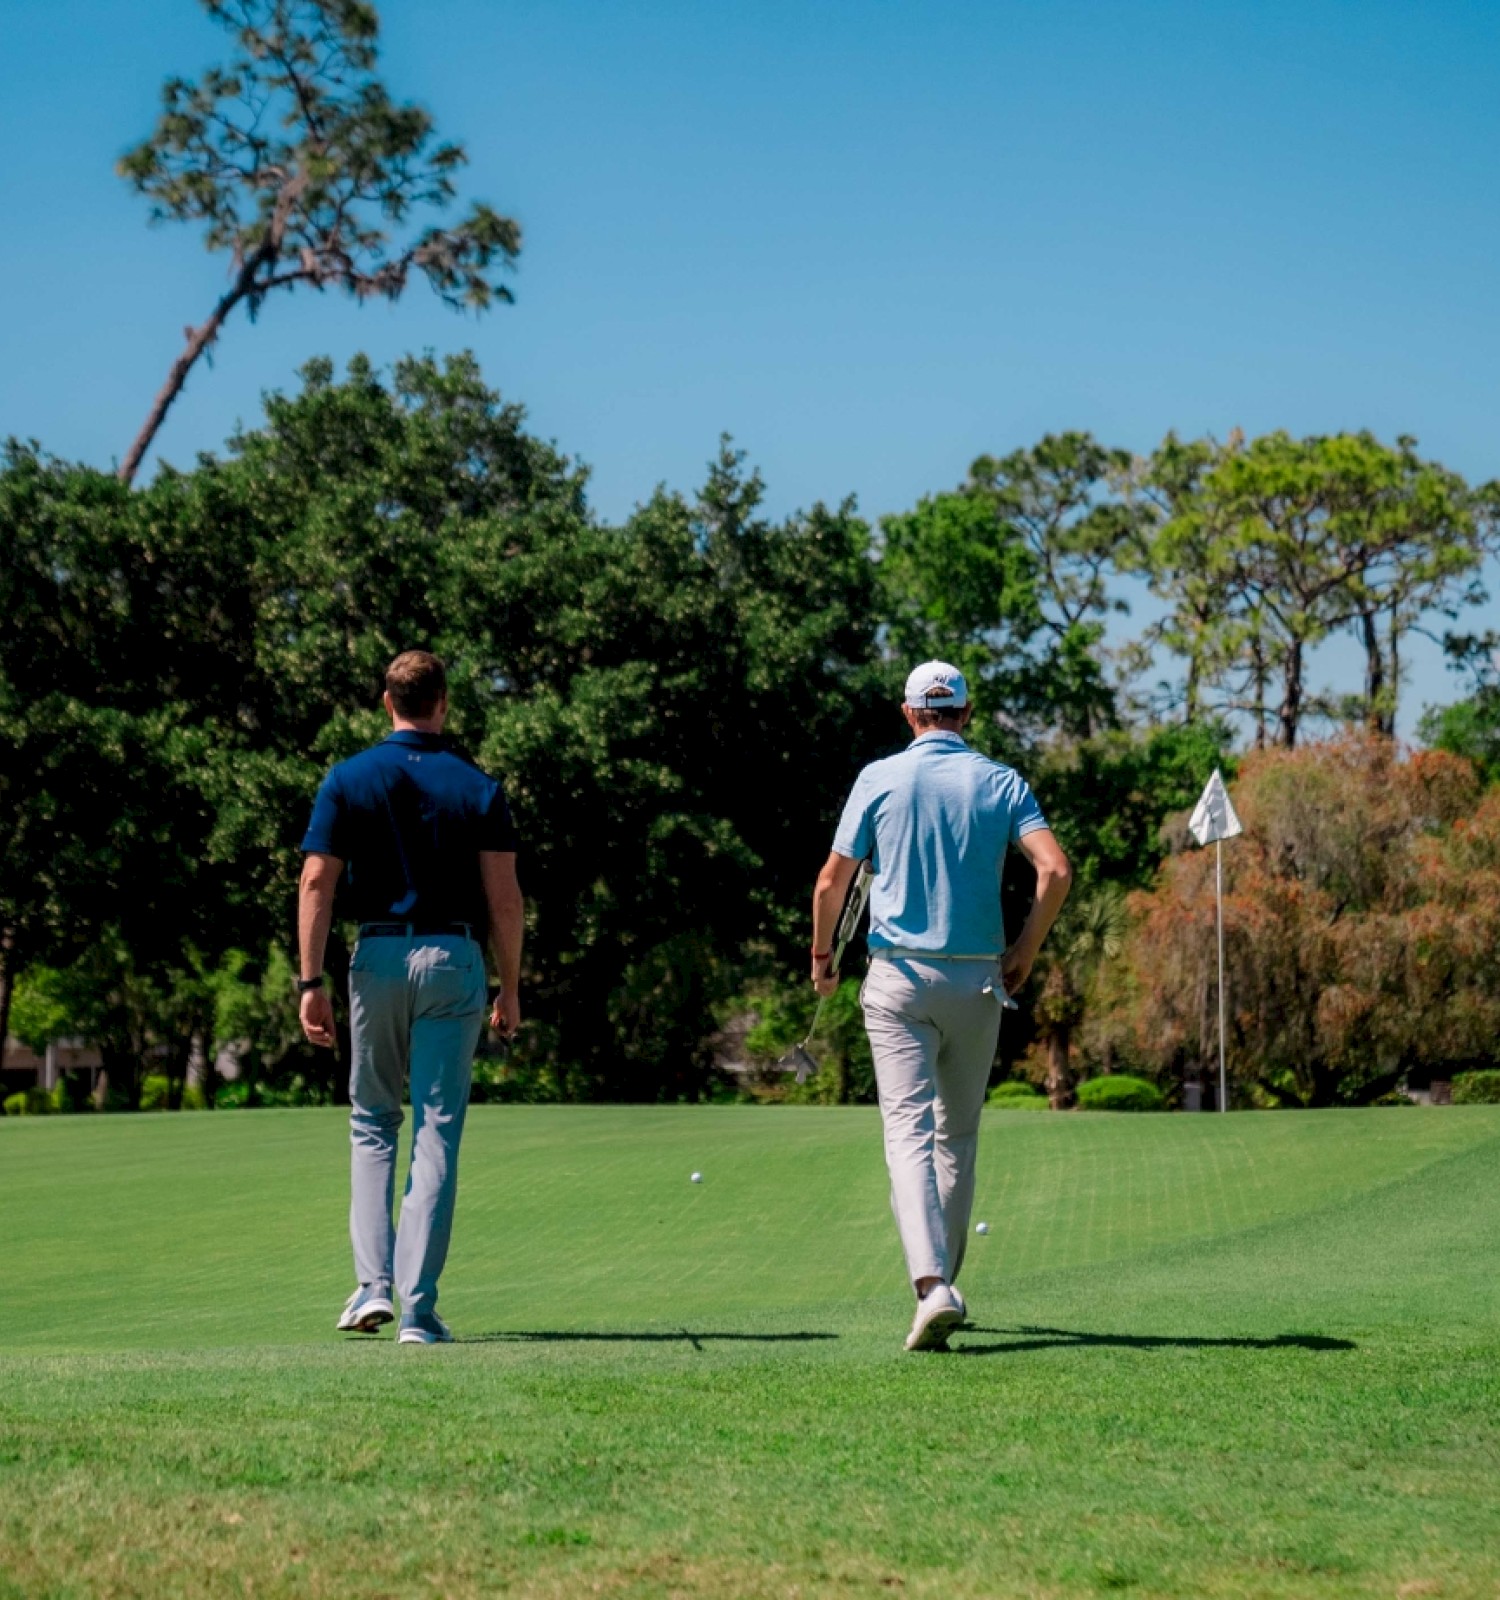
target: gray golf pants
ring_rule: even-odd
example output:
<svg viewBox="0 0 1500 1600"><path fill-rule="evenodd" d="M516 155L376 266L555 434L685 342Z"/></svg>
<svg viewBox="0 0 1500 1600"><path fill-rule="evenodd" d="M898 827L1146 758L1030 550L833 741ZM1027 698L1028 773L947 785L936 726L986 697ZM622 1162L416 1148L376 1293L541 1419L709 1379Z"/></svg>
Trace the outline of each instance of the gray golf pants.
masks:
<svg viewBox="0 0 1500 1600"><path fill-rule="evenodd" d="M933 1276L954 1283L962 1266L973 1199L979 1124L1002 1017L998 960L925 960L905 958L872 960L862 992L865 1022L873 1054L882 1117L892 1205L911 1281Z"/></svg>
<svg viewBox="0 0 1500 1600"><path fill-rule="evenodd" d="M405 1313L432 1312L451 1236L460 1143L467 1106L473 1058L486 1010L486 973L481 945L462 935L364 937L356 947L350 970L352 1046L351 1097L351 1234L358 1282L395 1288ZM392 1222L398 1132L403 1122L403 1086L409 1071L414 1126L411 1161L397 1229Z"/></svg>

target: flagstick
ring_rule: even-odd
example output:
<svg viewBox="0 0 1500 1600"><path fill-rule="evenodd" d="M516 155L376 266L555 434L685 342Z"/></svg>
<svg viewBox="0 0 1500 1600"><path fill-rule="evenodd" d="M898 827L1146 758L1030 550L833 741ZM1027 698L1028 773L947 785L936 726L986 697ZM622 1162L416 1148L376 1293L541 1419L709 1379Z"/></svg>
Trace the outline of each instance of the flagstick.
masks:
<svg viewBox="0 0 1500 1600"><path fill-rule="evenodd" d="M1220 1111L1227 1112L1227 1093L1225 1059L1225 1018L1226 1014L1224 980L1224 940L1222 866L1222 839L1216 839L1216 891L1217 913L1218 975Z"/></svg>

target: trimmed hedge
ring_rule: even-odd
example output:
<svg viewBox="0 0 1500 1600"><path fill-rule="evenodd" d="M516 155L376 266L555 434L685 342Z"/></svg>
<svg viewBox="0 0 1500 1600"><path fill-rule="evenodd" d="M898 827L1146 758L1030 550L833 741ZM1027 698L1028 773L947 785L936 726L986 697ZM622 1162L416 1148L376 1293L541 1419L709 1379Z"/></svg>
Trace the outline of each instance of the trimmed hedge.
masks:
<svg viewBox="0 0 1500 1600"><path fill-rule="evenodd" d="M1005 1080L991 1089L987 1097L987 1104L992 1107L1005 1110L1047 1110L1049 1101L1029 1083L1019 1080Z"/></svg>
<svg viewBox="0 0 1500 1600"><path fill-rule="evenodd" d="M3 1100L3 1111L6 1116L40 1115L48 1114L53 1110L52 1099L49 1094L37 1088L30 1088L12 1094Z"/></svg>
<svg viewBox="0 0 1500 1600"><path fill-rule="evenodd" d="M1159 1089L1150 1081L1124 1074L1101 1076L1079 1084L1076 1093L1079 1109L1097 1111L1159 1111L1164 1109L1164 1099Z"/></svg>
<svg viewBox="0 0 1500 1600"><path fill-rule="evenodd" d="M1500 1104L1500 1070L1486 1069L1458 1074L1452 1081L1452 1103L1457 1104Z"/></svg>
<svg viewBox="0 0 1500 1600"><path fill-rule="evenodd" d="M163 1074L149 1074L142 1081L140 1100L140 1110L145 1111L163 1111L169 1108L170 1080Z"/></svg>

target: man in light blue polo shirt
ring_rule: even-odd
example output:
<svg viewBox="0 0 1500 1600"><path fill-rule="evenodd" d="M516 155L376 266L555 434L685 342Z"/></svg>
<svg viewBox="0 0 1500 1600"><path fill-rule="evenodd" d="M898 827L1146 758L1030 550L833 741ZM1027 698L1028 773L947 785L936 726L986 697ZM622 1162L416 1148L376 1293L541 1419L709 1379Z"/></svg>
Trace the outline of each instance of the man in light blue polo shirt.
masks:
<svg viewBox="0 0 1500 1600"><path fill-rule="evenodd" d="M979 1123L1006 996L1023 985L1069 890L1070 867L1026 782L1013 770L970 749L962 734L972 714L965 678L946 662L927 662L908 676L902 712L915 737L907 751L864 768L855 783L815 890L812 980L821 995L837 987L828 967L835 929L850 882L864 858L874 867L869 946L873 960L861 995L880 1097L893 1208L918 1306L906 1348L939 1349L967 1312L954 1284L962 1263L972 1202ZM1037 895L1018 937L1007 948L1000 903L1001 871L1009 847L1017 846L1037 869Z"/></svg>

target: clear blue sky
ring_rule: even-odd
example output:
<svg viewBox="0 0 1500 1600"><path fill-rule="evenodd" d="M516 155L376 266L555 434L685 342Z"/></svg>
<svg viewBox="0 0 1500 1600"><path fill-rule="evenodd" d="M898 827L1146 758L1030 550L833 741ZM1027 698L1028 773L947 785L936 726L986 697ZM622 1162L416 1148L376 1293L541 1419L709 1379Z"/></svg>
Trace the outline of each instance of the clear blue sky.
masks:
<svg viewBox="0 0 1500 1600"><path fill-rule="evenodd" d="M526 238L513 307L465 321L416 288L394 309L306 295L268 303L256 328L237 315L208 370L196 371L158 443L178 463L216 445L308 356L474 347L490 380L529 408L534 428L593 465L595 505L617 518L661 482L691 488L725 428L764 470L774 512L853 493L872 517L960 481L970 459L1073 426L1143 451L1167 430L1415 433L1428 453L1475 479L1499 475L1500 5L1493 0L1255 0L916 3L912 0L657 0L384 0L384 70L395 92L424 101L473 156L464 187L522 220ZM125 450L189 323L209 310L226 270L186 228L151 229L111 164L153 121L161 78L215 60L222 38L192 0L5 0L0 12L0 137L8 154L0 251L0 433L37 437L53 452L107 466ZM1457 692L1430 651L1419 653L1406 714ZM1353 687L1354 654L1332 651L1323 670Z"/></svg>

